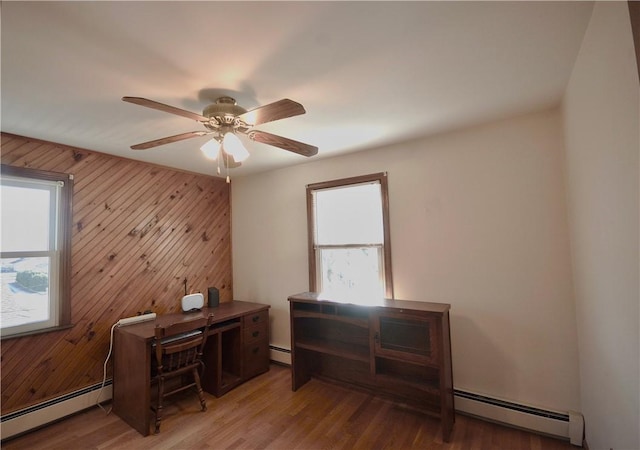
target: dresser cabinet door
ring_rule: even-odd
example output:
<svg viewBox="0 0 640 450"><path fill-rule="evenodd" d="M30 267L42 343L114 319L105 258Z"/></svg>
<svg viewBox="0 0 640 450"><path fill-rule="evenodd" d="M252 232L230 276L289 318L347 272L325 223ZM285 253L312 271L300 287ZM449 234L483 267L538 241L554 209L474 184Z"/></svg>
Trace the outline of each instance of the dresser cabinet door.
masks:
<svg viewBox="0 0 640 450"><path fill-rule="evenodd" d="M440 361L439 348L439 324L437 315L428 314L393 312L380 312L373 315L374 342L375 356L386 357L432 365L438 365Z"/></svg>

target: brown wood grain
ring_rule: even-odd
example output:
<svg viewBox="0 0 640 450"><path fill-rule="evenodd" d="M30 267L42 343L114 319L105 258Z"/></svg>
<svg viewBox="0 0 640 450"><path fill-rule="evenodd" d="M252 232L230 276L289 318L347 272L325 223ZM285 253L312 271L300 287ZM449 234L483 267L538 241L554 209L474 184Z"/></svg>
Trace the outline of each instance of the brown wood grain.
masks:
<svg viewBox="0 0 640 450"><path fill-rule="evenodd" d="M219 289L221 303L232 300L229 186L223 179L180 171L63 145L2 133L1 138L1 160L3 164L74 174L71 286L71 314L73 327L55 332L3 340L1 348L2 368L2 415L102 381L104 360L108 352L110 328L118 319L149 310L160 314L179 311L186 277L189 291L205 293L208 287L215 286Z"/></svg>

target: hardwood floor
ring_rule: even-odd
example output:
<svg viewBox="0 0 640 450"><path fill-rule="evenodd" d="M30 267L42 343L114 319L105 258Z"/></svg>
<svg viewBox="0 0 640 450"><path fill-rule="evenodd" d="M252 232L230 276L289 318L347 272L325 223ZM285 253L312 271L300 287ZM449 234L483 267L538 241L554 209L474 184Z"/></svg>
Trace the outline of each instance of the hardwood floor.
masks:
<svg viewBox="0 0 640 450"><path fill-rule="evenodd" d="M201 413L196 393L191 392L168 399L160 434L143 437L115 415L108 414L96 407L26 435L2 442L2 449L62 449L66 450L87 449L352 449L406 449L410 448L448 450L544 450L577 449L567 442L501 426L458 414L450 443L443 443L437 420L404 408L394 403L360 391L345 388L313 379L296 392L291 392L290 368L272 364L269 372L253 379L218 399L207 394L208 410Z"/></svg>

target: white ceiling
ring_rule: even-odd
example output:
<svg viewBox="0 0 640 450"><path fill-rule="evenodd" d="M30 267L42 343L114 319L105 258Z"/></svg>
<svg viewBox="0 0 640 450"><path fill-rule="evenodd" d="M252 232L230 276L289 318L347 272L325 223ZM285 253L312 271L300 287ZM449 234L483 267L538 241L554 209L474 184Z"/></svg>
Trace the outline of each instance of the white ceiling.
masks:
<svg viewBox="0 0 640 450"><path fill-rule="evenodd" d="M120 101L122 96L138 96L199 113L220 95L231 95L247 110L288 97L303 104L308 113L255 128L318 146L320 158L411 139L559 104L591 14L592 2L42 2L1 2L1 127L3 131L206 174L215 174L215 163L204 158L198 148L209 138L200 137L143 151L130 150L129 145L204 128L195 121ZM237 176L310 161L305 157L259 143L247 142L252 157L232 173Z"/></svg>

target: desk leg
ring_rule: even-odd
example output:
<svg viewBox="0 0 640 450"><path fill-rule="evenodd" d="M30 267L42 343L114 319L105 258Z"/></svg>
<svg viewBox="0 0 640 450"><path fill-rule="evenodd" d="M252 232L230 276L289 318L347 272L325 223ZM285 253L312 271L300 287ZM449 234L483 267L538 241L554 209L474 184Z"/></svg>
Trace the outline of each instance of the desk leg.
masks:
<svg viewBox="0 0 640 450"><path fill-rule="evenodd" d="M151 349L146 341L126 333L122 333L116 328L114 336L114 362L113 385L113 412L144 436L149 435L150 419L150 385Z"/></svg>

